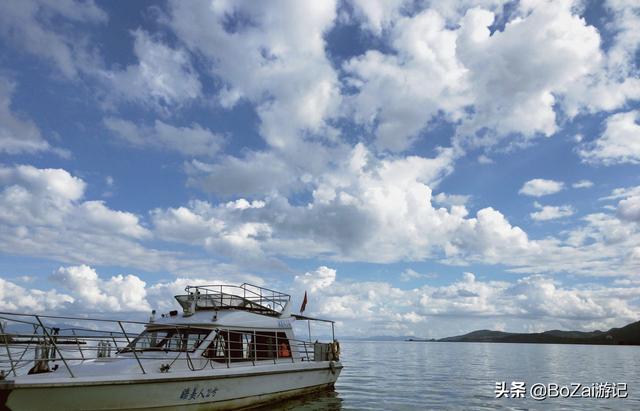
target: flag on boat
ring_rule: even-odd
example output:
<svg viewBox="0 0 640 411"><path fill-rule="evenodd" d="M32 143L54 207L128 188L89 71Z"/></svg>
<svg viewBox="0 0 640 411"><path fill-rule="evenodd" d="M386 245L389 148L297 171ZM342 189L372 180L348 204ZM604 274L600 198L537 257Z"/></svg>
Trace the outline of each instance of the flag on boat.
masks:
<svg viewBox="0 0 640 411"><path fill-rule="evenodd" d="M307 303L307 294L306 290L304 296L300 309L300 313L303 313L306 307Z"/></svg>

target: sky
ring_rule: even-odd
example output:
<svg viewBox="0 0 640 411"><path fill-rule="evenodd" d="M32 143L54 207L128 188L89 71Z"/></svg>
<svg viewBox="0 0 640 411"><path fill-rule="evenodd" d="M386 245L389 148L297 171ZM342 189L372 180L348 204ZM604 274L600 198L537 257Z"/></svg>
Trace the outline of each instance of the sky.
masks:
<svg viewBox="0 0 640 411"><path fill-rule="evenodd" d="M406 335L441 337L482 329L530 332L557 328L583 330L608 329L640 319L640 8L636 0L407 1L403 0L277 1L168 1L102 2L67 0L11 0L0 3L0 311L92 314L144 320L151 309L175 309L172 297L189 284L256 284L292 294L295 312L306 290L310 299L305 313L337 320L337 336Z"/></svg>

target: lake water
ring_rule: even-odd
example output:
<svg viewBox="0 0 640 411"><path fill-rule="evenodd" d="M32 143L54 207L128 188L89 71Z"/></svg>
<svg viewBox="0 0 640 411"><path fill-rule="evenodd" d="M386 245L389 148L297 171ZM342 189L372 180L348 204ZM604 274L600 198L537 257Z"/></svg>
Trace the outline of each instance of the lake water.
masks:
<svg viewBox="0 0 640 411"><path fill-rule="evenodd" d="M288 410L405 410L428 409L582 409L640 410L640 348L630 346L606 346L531 344L386 342L368 342L344 341L341 345L344 368L334 391L271 406L267 409ZM565 385L570 387L573 382L587 386L603 382L627 384L628 399L576 398L548 398L539 402L530 397L530 387L536 383ZM496 382L503 381L509 390L512 382L526 382L525 398L496 398Z"/></svg>

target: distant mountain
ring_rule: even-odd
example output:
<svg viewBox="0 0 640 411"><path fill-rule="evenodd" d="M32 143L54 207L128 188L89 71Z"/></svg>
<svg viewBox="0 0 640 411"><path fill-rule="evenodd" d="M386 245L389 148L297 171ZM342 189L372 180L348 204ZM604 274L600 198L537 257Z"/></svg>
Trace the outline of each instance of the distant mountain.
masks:
<svg viewBox="0 0 640 411"><path fill-rule="evenodd" d="M511 333L498 331L484 330L474 331L463 335L439 339L438 342L491 342L514 343L542 343L565 344L587 344L610 345L640 345L640 321L626 325L621 328L613 328L607 331L602 331L598 330L590 332L570 331L552 330L539 333Z"/></svg>

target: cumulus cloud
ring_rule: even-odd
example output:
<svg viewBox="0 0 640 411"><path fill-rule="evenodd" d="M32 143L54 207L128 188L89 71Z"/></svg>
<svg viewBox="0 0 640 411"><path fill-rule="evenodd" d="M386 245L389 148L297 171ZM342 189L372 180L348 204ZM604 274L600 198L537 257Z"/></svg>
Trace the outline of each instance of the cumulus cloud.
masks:
<svg viewBox="0 0 640 411"><path fill-rule="evenodd" d="M221 195L225 197L234 196L256 196L277 192L285 194L293 190L299 189L303 183L300 176L305 174L289 162L272 152L250 152L241 158L230 156L223 156L214 163L207 163L202 161L194 160L187 165L186 170L188 177L188 185L199 188L204 191Z"/></svg>
<svg viewBox="0 0 640 411"><path fill-rule="evenodd" d="M213 132L195 123L190 126L176 127L159 120L155 121L152 126L138 125L131 121L113 117L108 117L103 120L104 125L118 138L136 147L154 147L162 149L175 151L186 156L213 156L219 151L224 139L221 135Z"/></svg>
<svg viewBox="0 0 640 411"><path fill-rule="evenodd" d="M620 187L613 190L609 196L602 197L598 200L604 201L609 200L614 200L632 196L640 195L640 186L635 186L631 187Z"/></svg>
<svg viewBox="0 0 640 411"><path fill-rule="evenodd" d="M450 258L500 259L502 255L515 253L532 246L526 235L520 228L511 226L501 213L491 208L480 209L474 218L467 218L468 211L461 205L438 208L433 207L431 188L448 172L451 162L450 151L444 151L436 158L406 157L378 160L362 145L357 145L347 159L330 172L317 176L309 183L312 187L312 201L306 204L294 205L281 195L275 194L266 197L256 207L230 208L224 203L216 205L201 201L191 202L189 206L154 211L152 215L155 231L164 238L203 245L210 251L247 256L281 255L303 257L329 256L337 260L390 262L404 260L419 260L445 254Z"/></svg>
<svg viewBox="0 0 640 411"><path fill-rule="evenodd" d="M570 1L521 2L516 17L507 22L503 30L490 34L488 27L495 21L494 13L477 8L470 9L462 20L457 52L464 66L471 71L469 78L474 97L475 114L467 122L459 132L464 141L471 134L470 144L492 144L497 137L518 133L528 138L540 135L550 136L557 131L556 117L554 107L557 102L556 96L564 93L577 81L593 72L601 59L600 40L597 30L575 14ZM485 136L478 139L474 132L485 127L489 128Z"/></svg>
<svg viewBox="0 0 640 411"><path fill-rule="evenodd" d="M569 115L573 116L580 112L587 112L610 111L624 107L626 102L640 98L640 79L637 75L636 52L640 43L640 38L637 33L637 27L640 22L637 5L634 1L627 1L609 0L603 4L609 15L610 21L602 28L611 38L610 43L603 53L603 58L599 63L596 71L582 78L571 87L564 96L564 106Z"/></svg>
<svg viewBox="0 0 640 411"><path fill-rule="evenodd" d="M428 187L419 181L433 182L439 180L448 167L449 161L447 153L435 159L426 159L418 157L385 161L377 163L363 146L357 146L350 157L336 171L320 176L313 189L313 202L307 205L297 206L290 204L287 199L276 194L265 199L260 207L230 208L224 204L215 206L205 202L193 202L188 210L172 209L154 212L153 219L156 226L162 229L163 236L171 236L164 228L182 226L167 222L177 218L207 221L207 224L197 223L198 227L208 227L206 236L188 236L197 241L202 241L213 250L239 246L247 248L242 252L287 254L308 256L330 251L342 257L362 249L369 257L377 244L381 247L377 259L395 259L401 248L386 240L397 235L397 244L402 243L401 237L408 236L418 239L420 230L405 230L406 224L417 224L412 216L423 213L423 224L429 225L430 216L448 218L446 210L437 211L429 205L431 193ZM431 241L424 237L419 243L426 245ZM386 256L385 247L391 255Z"/></svg>
<svg viewBox="0 0 640 411"><path fill-rule="evenodd" d="M8 154L29 153L33 153L52 150L52 148L47 141L43 138L39 129L33 122L27 118L16 115L11 109L11 100L16 85L5 78L0 77L0 152L4 152Z"/></svg>
<svg viewBox="0 0 640 411"><path fill-rule="evenodd" d="M584 188L588 188L593 187L594 183L592 181L588 180L581 180L577 182L572 184L572 187L577 189Z"/></svg>
<svg viewBox="0 0 640 411"><path fill-rule="evenodd" d="M295 276L291 288L281 290L294 295L294 307L306 290L308 294L307 312L311 315L337 319L339 335L403 334L441 337L485 327L498 321L505 324L508 331L526 331L527 327L545 328L604 329L635 320L640 309L636 300L638 285L632 281L619 281L612 285L578 284L568 286L546 276L534 275L506 281L482 280L469 271L445 285L401 289L383 281L356 281L338 276L336 269L322 265L314 270ZM147 312L152 308L163 310L175 309L173 295L183 293L186 285L192 284L230 283L229 276L183 278L147 283L134 274L103 277L92 267L81 265L61 267L50 276L52 283L61 288L45 291L37 288L27 289L0 278L0 307L4 310L26 310L34 312L67 313L81 308L88 312ZM263 284L263 279L251 279L253 283ZM411 269L410 278L417 277Z"/></svg>
<svg viewBox="0 0 640 411"><path fill-rule="evenodd" d="M567 217L572 215L576 212L572 207L568 205L556 206L544 206L536 202L534 206L539 210L530 214L531 218L537 221L545 221Z"/></svg>
<svg viewBox="0 0 640 411"><path fill-rule="evenodd" d="M361 22L361 26L375 34L380 35L384 29L388 29L391 24L400 17L401 8L409 3L405 0L392 0L388 1L380 0L352 0L351 2L355 11L355 17Z"/></svg>
<svg viewBox="0 0 640 411"><path fill-rule="evenodd" d="M447 264L462 265L471 263L504 264L508 271L523 273L566 272L585 275L625 275L633 272L640 264L634 250L640 246L640 232L636 226L623 223L613 215L602 213L590 214L583 217L580 224L567 231L542 239L531 239L522 228L512 225L502 213L492 208L479 209L472 217L463 205L435 208L428 181L439 178L440 173L426 174L417 166L422 160L415 159L415 163L400 159L376 160L363 146L358 146L348 160L332 172L314 178L311 202L292 205L286 198L276 194L257 200L242 200L230 203L213 204L203 201L193 201L182 207L155 210L152 214L153 231L159 238L202 247L211 253L245 261L264 262L282 256L298 258L326 258L342 261L362 261L383 263L435 259ZM534 218L543 219L559 218L574 212L570 206L541 206Z"/></svg>
<svg viewBox="0 0 640 411"><path fill-rule="evenodd" d="M84 309L106 311L149 311L150 307L146 299L146 283L134 275L120 275L114 276L107 280L100 279L96 271L88 266L83 265L77 266L61 267L50 277L53 282L60 285L74 296L74 302Z"/></svg>
<svg viewBox="0 0 640 411"><path fill-rule="evenodd" d="M36 56L50 61L66 77L73 78L93 64L90 50L88 50L82 36L65 32L61 28L69 28L70 24L61 24L61 22L70 23L104 24L108 19L107 14L92 1L77 1L73 0L53 1L24 0L24 1L3 3L0 7L0 34L9 42L22 50Z"/></svg>
<svg viewBox="0 0 640 411"><path fill-rule="evenodd" d="M225 85L220 96L222 106L230 107L241 98L252 101L261 120L260 131L270 146L286 150L306 133L319 133L327 129L326 120L336 115L340 97L338 78L325 54L324 34L333 26L336 14L336 6L334 1L312 2L293 2L280 7L261 2L240 2L218 3L213 6L205 2L190 4L174 0L170 5L170 25L177 35L192 52L202 55L210 65L211 74Z"/></svg>
<svg viewBox="0 0 640 411"><path fill-rule="evenodd" d="M0 250L7 254L49 258L59 261L75 263L92 263L133 267L149 270L164 269L174 271L180 268L193 268L204 265L211 266L210 262L183 259L179 253L158 250L144 246L141 241L151 237L149 230L143 226L140 217L132 213L110 209L104 202L84 199L86 182L62 169L39 169L32 166L24 166L0 167Z"/></svg>
<svg viewBox="0 0 640 411"><path fill-rule="evenodd" d="M420 273L412 269L408 268L403 271L400 275L400 281L404 282L408 282L413 280L426 279L432 279L437 277L437 275L433 273L430 273L426 274Z"/></svg>
<svg viewBox="0 0 640 411"><path fill-rule="evenodd" d="M586 215L580 225L555 237L531 240L523 229L514 225L499 211L489 207L480 209L472 217L464 205L449 204L445 207L438 207L431 190L450 169L452 159L450 151L443 150L436 158L408 157L389 157L383 160L378 159L363 145L358 145L331 170L300 182L311 193L309 202L293 204L276 190L265 197L250 200L240 199L241 207L203 201L192 201L184 206L152 211L153 232L161 239L199 246L213 254L246 261L275 263L273 257L326 258L342 261L362 261L382 263L435 259L454 265L474 263L503 264L511 271L526 273L563 272L592 275L615 275L631 272L638 263L632 256L634 247L640 246L640 236L635 228L621 224L619 219L607 214ZM564 186L560 182L539 179L524 187L527 193L539 195L556 191ZM570 206L541 207L534 218L547 219L567 216L575 211ZM439 200L448 199L446 192Z"/></svg>
<svg viewBox="0 0 640 411"><path fill-rule="evenodd" d="M406 150L432 120L443 114L445 119L460 124L455 139L456 146L464 150L467 146L494 145L507 136L519 135L526 140L539 135L549 136L557 132L555 106L564 102L557 97L573 92L574 87L584 88L581 81L598 71L602 58L599 32L577 15L570 1L521 2L502 30L491 33L489 29L496 19L495 11L498 2L486 2L487 9L466 5L464 16L437 4L418 13L403 15L396 4L386 4L384 9L373 4L363 7L356 2L356 15L364 15L365 26L377 32L386 27L388 31L388 43L392 50L386 53L371 50L345 63L344 70L348 75L347 82L358 91L347 99L354 112L354 120L370 127L376 136L379 147L396 151ZM589 99L575 92L575 105L579 107L588 103ZM456 19L449 23L444 16Z"/></svg>
<svg viewBox="0 0 640 411"><path fill-rule="evenodd" d="M325 266L322 266L312 272L308 272L303 275L297 276L294 278L294 282L299 286L309 290L311 292L316 292L331 286L335 282L336 276L336 270Z"/></svg>
<svg viewBox="0 0 640 411"><path fill-rule="evenodd" d="M304 289L309 289L309 283L320 284L313 291L308 293L309 302L307 308L310 314L338 319L351 334L429 335L437 324L439 337L455 334L450 318L456 318L456 327L463 323L463 333L480 328L478 324L492 324L497 320L508 323L507 331L525 331L527 326L536 326L548 329L558 327L576 329L603 329L635 320L640 309L633 297L637 287L580 285L567 286L546 276L534 275L508 281L481 280L469 271L447 285L437 286L426 285L411 289L399 289L386 282L354 281L339 278L334 271L326 267L321 267L298 277L294 282L295 296L301 298Z"/></svg>
<svg viewBox="0 0 640 411"><path fill-rule="evenodd" d="M620 201L617 208L617 213L622 219L632 221L636 221L640 222L640 196L634 195Z"/></svg>
<svg viewBox="0 0 640 411"><path fill-rule="evenodd" d="M461 205L465 205L469 200L471 196L469 195L460 195L443 193L439 193L433 197L433 201L438 204L449 206Z"/></svg>
<svg viewBox="0 0 640 411"><path fill-rule="evenodd" d="M638 120L640 112L636 111L629 111L612 115L607 118L604 133L597 139L591 143L585 145L579 150L579 154L585 162L609 165L627 163L637 164L640 163L640 124L638 124Z"/></svg>
<svg viewBox="0 0 640 411"><path fill-rule="evenodd" d="M462 107L472 102L466 95L467 71L456 57L456 33L446 27L444 19L434 10L426 10L413 17L403 17L396 21L390 34L390 43L397 53L387 54L372 50L345 63L344 69L349 76L348 83L359 91L348 100L354 112L353 117L355 121L373 127L379 148L395 151L402 151L408 148L431 118L440 112L448 113L451 120L460 118Z"/></svg>
<svg viewBox="0 0 640 411"><path fill-rule="evenodd" d="M120 274L108 277L101 276L95 268L85 265L61 266L48 277L50 284L57 288L42 290L48 283L42 281L28 289L18 285L14 282L0 278L0 310L25 311L36 313L59 314L98 313L122 312L133 313L148 312L152 309L171 310L176 308L175 295L184 293L186 285L221 284L249 282L253 284L262 285L264 279L252 275L233 273L219 273L214 276L210 274L192 277L180 277L168 280L160 280L150 285L135 274Z"/></svg>
<svg viewBox="0 0 640 411"><path fill-rule="evenodd" d="M25 288L7 280L0 278L0 309L6 311L18 311L41 312L52 310L62 309L67 305L76 301L71 295L59 293L55 290L45 291L32 288Z"/></svg>
<svg viewBox="0 0 640 411"><path fill-rule="evenodd" d="M98 74L108 83L112 93L126 100L149 105L166 110L168 106L182 105L200 96L201 86L197 73L192 66L189 55L185 50L171 48L146 32L139 29L132 33L134 40L134 52L138 60L137 64L128 66L123 70L101 70Z"/></svg>
<svg viewBox="0 0 640 411"><path fill-rule="evenodd" d="M543 179L533 179L526 182L519 191L519 193L524 195L538 197L554 194L564 189L564 183L558 181Z"/></svg>

